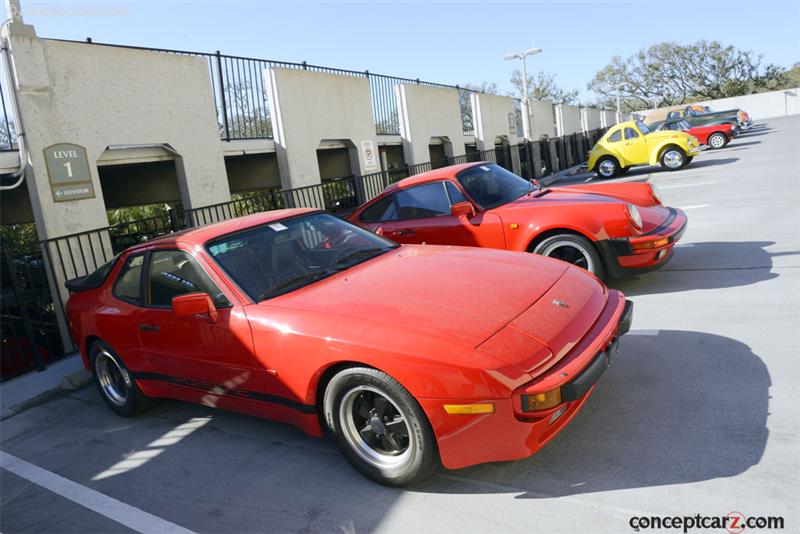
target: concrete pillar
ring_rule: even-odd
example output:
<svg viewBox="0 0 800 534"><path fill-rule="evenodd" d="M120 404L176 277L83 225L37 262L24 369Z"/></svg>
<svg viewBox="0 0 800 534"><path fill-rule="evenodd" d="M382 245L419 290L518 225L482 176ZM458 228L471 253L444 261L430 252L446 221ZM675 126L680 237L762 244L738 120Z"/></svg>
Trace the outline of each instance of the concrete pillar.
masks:
<svg viewBox="0 0 800 534"><path fill-rule="evenodd" d="M415 84L400 84L395 87L400 121L401 136L407 165L414 165L428 162L430 159L428 146L431 138L438 137L446 138L449 143L446 147L448 158L465 155L465 141L461 116L459 95L457 89L433 87Z"/></svg>
<svg viewBox="0 0 800 534"><path fill-rule="evenodd" d="M482 151L494 148L497 137L506 137L511 146L517 145L521 139L517 135L515 102L513 98L482 93L473 93L471 96L473 105L475 126L475 137L478 150Z"/></svg>
<svg viewBox="0 0 800 534"><path fill-rule="evenodd" d="M556 122L554 106L546 102L531 100L530 102L531 120L530 124L532 140L538 140L543 136L552 137L556 135L555 120Z"/></svg>
<svg viewBox="0 0 800 534"><path fill-rule="evenodd" d="M319 184L321 180L316 151L322 141L342 141L351 150L351 170L356 176L381 171L375 123L373 114L369 81L366 77L336 75L298 69L270 68L265 73L268 89L275 143L283 188L287 189Z"/></svg>

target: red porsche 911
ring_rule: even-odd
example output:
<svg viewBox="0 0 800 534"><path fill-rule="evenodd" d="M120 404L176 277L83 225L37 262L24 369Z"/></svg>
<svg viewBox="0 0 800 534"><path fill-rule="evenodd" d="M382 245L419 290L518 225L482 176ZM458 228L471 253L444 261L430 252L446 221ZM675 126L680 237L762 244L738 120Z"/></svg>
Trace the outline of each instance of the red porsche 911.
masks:
<svg viewBox="0 0 800 534"><path fill-rule="evenodd" d="M646 183L616 183L540 188L494 163L478 162L445 167L404 179L388 187L378 196L355 210L348 219L352 222L398 242L410 244L441 244L484 247L536 253L571 263L590 271L600 278L607 276L614 278L651 271L665 265L671 257L674 245L686 230L687 216L680 209L663 206L654 187Z"/></svg>
<svg viewBox="0 0 800 534"><path fill-rule="evenodd" d="M328 428L346 459L365 476L384 484L405 485L421 480L440 463L450 470L484 462L519 459L533 454L562 430L583 406L631 323L632 306L620 292L608 289L587 271L543 257L497 250L457 247L399 245L319 210L297 209L263 213L177 233L130 248L91 275L68 282L71 294L67 307L70 328L105 403L120 416L133 416L157 397L174 398L242 412L296 425L310 435L319 436Z"/></svg>

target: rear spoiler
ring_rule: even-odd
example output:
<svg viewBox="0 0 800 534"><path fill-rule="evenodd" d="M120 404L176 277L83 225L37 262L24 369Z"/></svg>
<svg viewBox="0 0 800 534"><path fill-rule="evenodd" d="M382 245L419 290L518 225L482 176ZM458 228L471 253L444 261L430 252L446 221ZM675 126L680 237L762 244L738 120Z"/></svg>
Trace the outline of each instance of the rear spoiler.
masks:
<svg viewBox="0 0 800 534"><path fill-rule="evenodd" d="M64 284L67 290L71 293L86 291L100 287L105 280L100 278L99 283L95 280L87 280L90 276L86 276L79 277L66 281Z"/></svg>

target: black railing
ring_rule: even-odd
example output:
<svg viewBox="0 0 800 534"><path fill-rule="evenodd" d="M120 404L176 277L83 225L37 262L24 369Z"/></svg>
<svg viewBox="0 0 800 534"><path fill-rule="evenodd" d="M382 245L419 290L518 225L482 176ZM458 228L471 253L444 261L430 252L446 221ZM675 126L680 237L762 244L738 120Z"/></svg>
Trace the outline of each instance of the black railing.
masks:
<svg viewBox="0 0 800 534"><path fill-rule="evenodd" d="M264 73L266 69L274 67L298 69L331 74L368 78L370 87L376 131L378 135L398 135L400 130L395 87L400 84L411 84L457 90L461 106L462 125L465 135L474 135L473 113L469 95L477 91L454 86L408 78L308 64L304 62L298 63L223 54L218 51L214 53L102 43L87 40L85 44L142 50L201 57L207 60L221 138L227 140L273 138L273 128Z"/></svg>

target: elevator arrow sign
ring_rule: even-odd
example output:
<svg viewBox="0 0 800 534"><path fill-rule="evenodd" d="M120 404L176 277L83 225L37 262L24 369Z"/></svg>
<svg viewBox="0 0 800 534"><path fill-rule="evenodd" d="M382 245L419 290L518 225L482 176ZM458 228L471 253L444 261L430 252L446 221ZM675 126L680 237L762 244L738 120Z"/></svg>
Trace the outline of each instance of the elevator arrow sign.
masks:
<svg viewBox="0 0 800 534"><path fill-rule="evenodd" d="M44 148L44 157L54 202L59 202L91 198L95 196L87 154L84 147L70 143L60 143Z"/></svg>

